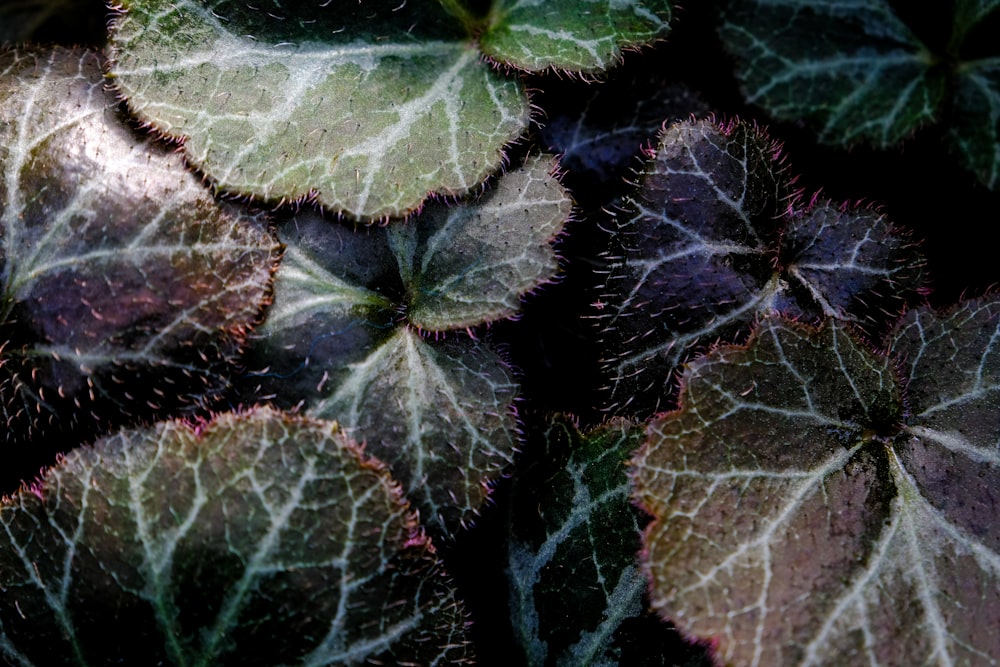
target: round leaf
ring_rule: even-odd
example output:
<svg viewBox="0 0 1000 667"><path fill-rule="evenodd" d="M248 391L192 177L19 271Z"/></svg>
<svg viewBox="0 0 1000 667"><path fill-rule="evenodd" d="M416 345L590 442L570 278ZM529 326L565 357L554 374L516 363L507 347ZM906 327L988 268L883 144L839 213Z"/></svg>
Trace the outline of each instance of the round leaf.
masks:
<svg viewBox="0 0 1000 667"><path fill-rule="evenodd" d="M225 415L196 428L176 421L145 430L121 433L74 452L34 485L3 501L0 513L0 655L15 664L76 665L138 664L237 665L455 664L469 656L462 610L441 573L432 549L382 466L365 458L334 424L287 417L267 409L244 415Z"/></svg>
<svg viewBox="0 0 1000 667"><path fill-rule="evenodd" d="M270 200L288 200L314 195L322 205L356 218L369 219L402 215L417 208L428 193L460 194L474 187L501 164L503 146L521 133L528 123L528 104L517 81L503 79L482 60L459 22L430 0L416 0L402 4L345 2L260 6L228 0L126 0L112 30L114 81L136 115L172 136L184 138L187 156L223 189Z"/></svg>
<svg viewBox="0 0 1000 667"><path fill-rule="evenodd" d="M781 0L738 0L728 9L720 32L726 47L738 60L737 76L741 79L748 100L784 120L807 120L817 127L820 141L849 145L863 140L882 147L893 145L923 125L936 121L947 94L944 71L933 67L934 57L896 15L888 0L820 0L806 4Z"/></svg>
<svg viewBox="0 0 1000 667"><path fill-rule="evenodd" d="M24 438L28 430L73 429L75 422L120 418L191 402L226 385L227 366L265 304L278 248L262 220L251 218L234 207L218 205L172 151L135 136L116 113L116 102L104 87L101 57L95 53L57 49L49 51L0 51L0 200L0 419L8 425L0 439Z"/></svg>
<svg viewBox="0 0 1000 667"><path fill-rule="evenodd" d="M995 445L1000 437L1000 369L994 345L1000 331L997 304L970 303L946 319L922 310L911 315L892 339L892 348L909 372L910 414L906 412L891 360L875 356L851 339L835 319L818 331L775 318L764 321L746 348L723 348L692 364L681 398L682 410L653 421L633 469L639 499L657 516L644 538L654 606L688 632L718 640L721 659L744 665L810 665L991 664L1000 651L997 634L987 630L1000 622L1000 532L994 519L1000 502L1000 462Z"/></svg>

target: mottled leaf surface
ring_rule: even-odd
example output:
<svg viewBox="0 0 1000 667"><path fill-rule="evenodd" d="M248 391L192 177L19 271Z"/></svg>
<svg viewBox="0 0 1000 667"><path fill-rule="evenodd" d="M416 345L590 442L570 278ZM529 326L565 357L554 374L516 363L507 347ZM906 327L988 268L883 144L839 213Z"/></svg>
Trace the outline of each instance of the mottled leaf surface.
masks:
<svg viewBox="0 0 1000 667"><path fill-rule="evenodd" d="M637 498L656 518L643 538L654 607L684 631L716 641L721 660L740 665L994 665L1000 652L997 636L991 630L1000 620L1000 527L995 519L1000 496L998 371L995 347L1000 321L996 301L968 303L948 318L915 310L892 339L892 357L876 356L854 340L836 319L817 330L779 318L764 319L746 348L724 347L692 363L681 395L681 410L654 420L632 466ZM907 369L907 412L893 356Z"/></svg>
<svg viewBox="0 0 1000 667"><path fill-rule="evenodd" d="M738 0L728 8L720 31L724 42L737 61L737 72L748 100L763 107L776 118L791 121L805 120L816 129L820 141L843 146L864 141L880 148L895 145L925 125L944 122L961 161L989 187L995 188L1000 179L1000 79L997 62L1000 52L993 46L987 55L967 56L964 47L968 36L997 10L996 3L975 1L950 3L949 20L937 22L923 41L912 32L888 0L866 0L802 2L795 0Z"/></svg>
<svg viewBox="0 0 1000 667"><path fill-rule="evenodd" d="M12 665L96 665L119 664L235 665L456 664L471 656L464 635L464 614L414 518L382 465L370 459L332 423L288 417L265 408L246 415L223 415L197 427L174 421L105 438L90 447L76 450L35 484L4 500L0 510L0 655Z"/></svg>
<svg viewBox="0 0 1000 667"><path fill-rule="evenodd" d="M256 395L264 395L287 407L304 405L309 414L340 421L376 455L387 463L431 528L448 532L468 521L486 498L486 483L510 462L516 442L513 402L516 390L513 374L488 344L462 332L451 332L515 314L523 293L552 279L558 267L551 244L569 213L571 201L554 176L549 158L534 158L500 178L495 188L475 200L448 207L433 203L412 220L389 226L356 229L303 213L279 231L287 251L275 283L275 303L254 346L250 382ZM435 331L434 339L421 337L420 329Z"/></svg>
<svg viewBox="0 0 1000 667"><path fill-rule="evenodd" d="M536 71L550 68L580 72L592 72L608 68L620 60L622 49L635 48L666 36L672 14L671 3L667 0L562 0L542 2L527 0L494 0L489 19L489 26L480 41L482 50L493 59L522 69Z"/></svg>
<svg viewBox="0 0 1000 667"><path fill-rule="evenodd" d="M370 219L401 215L416 209L428 193L463 194L500 166L503 146L521 133L528 123L528 104L518 82L502 77L484 62L460 23L431 0L416 0L405 3L265 3L256 5L230 0L126 0L112 30L114 81L136 114L169 135L184 138L186 155L222 188L269 200L294 199L313 195L325 206L355 218Z"/></svg>
<svg viewBox="0 0 1000 667"><path fill-rule="evenodd" d="M231 207L218 205L173 152L134 135L115 112L116 100L105 90L99 54L59 49L44 51L0 51L0 301L0 422L6 422L0 440L26 439L29 432L75 428L76 422L120 418L191 402L222 387L247 328L255 322L264 306L278 249L265 224Z"/></svg>
<svg viewBox="0 0 1000 667"><path fill-rule="evenodd" d="M670 402L675 370L685 360L715 341L744 338L752 321L762 313L777 311L808 319L835 317L876 327L881 311L895 309L922 284L921 258L908 239L877 211L840 206L823 199L802 203L789 197L790 185L776 145L756 128L741 122L720 126L708 121L676 123L663 132L657 151L641 172L638 190L626 204L619 231L625 252L612 260L598 315L603 331L605 368L611 382L609 408L622 413L648 415Z"/></svg>
<svg viewBox="0 0 1000 667"><path fill-rule="evenodd" d="M536 434L540 442L529 441L530 466L517 476L511 495L507 574L510 588L512 625L527 665L604 665L657 664L658 654L641 655L635 650L629 653L627 644L634 644L637 650L660 651L660 642L648 636L627 635L630 624L641 626L646 613L646 582L636 560L645 516L629 502L630 487L624 464L642 439L642 427L619 420L583 435L566 419L554 419ZM677 635L665 626L655 623L646 626L650 633L674 635L670 652L676 659L685 648Z"/></svg>

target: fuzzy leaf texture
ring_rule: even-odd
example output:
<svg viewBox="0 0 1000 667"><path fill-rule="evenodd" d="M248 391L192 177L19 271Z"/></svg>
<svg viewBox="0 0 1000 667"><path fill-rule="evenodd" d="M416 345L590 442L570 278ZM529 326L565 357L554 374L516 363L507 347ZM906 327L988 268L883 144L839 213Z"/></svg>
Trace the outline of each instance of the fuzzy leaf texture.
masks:
<svg viewBox="0 0 1000 667"><path fill-rule="evenodd" d="M193 402L223 387L247 328L255 322L265 303L279 248L262 221L215 202L174 152L133 134L116 114L114 98L105 91L100 55L83 51L14 49L0 52L0 311L0 422L5 422L0 441L26 440L29 433L91 427L96 419L114 421Z"/></svg>
<svg viewBox="0 0 1000 667"><path fill-rule="evenodd" d="M0 512L0 654L12 665L172 664L177 665L351 665L365 663L451 665L471 657L464 635L464 614L425 537L383 466L369 459L332 423L288 417L265 408L244 415L226 414L197 427L174 421L101 439L92 447L75 450L34 485L3 501Z"/></svg>
<svg viewBox="0 0 1000 667"><path fill-rule="evenodd" d="M316 197L322 205L354 218L369 219L403 215L417 208L428 193L461 194L474 187L501 164L503 146L524 131L528 121L528 103L517 81L503 78L484 62L460 23L432 0L413 0L403 3L341 1L251 4L229 0L126 0L111 30L114 82L138 116L171 136L184 137L186 155L221 188L271 201Z"/></svg>
<svg viewBox="0 0 1000 667"><path fill-rule="evenodd" d="M721 127L709 121L676 123L664 130L656 152L641 171L638 190L627 202L620 231L626 251L613 259L598 312L606 357L604 366L611 383L608 410L646 416L671 403L675 371L682 363L717 340L732 341L745 338L753 321L761 314L775 311L810 320L834 317L877 329L885 312L894 312L923 286L922 257L904 234L875 210L839 206L819 198L805 203L789 199L790 183L777 146L758 129L739 121Z"/></svg>
<svg viewBox="0 0 1000 667"><path fill-rule="evenodd" d="M943 47L927 46L900 17L889 0L818 0L738 0L728 8L721 30L723 41L738 62L737 72L748 100L763 107L777 119L793 121L804 119L816 129L820 141L841 146L864 142L880 147L894 146L923 126L947 121L947 133L960 159L990 188L1000 184L1000 50L993 45L988 53L967 57L965 43L968 33L997 10L995 2L955 1L951 25L946 21L933 26Z"/></svg>
<svg viewBox="0 0 1000 667"><path fill-rule="evenodd" d="M1000 304L995 299L969 302L945 317L924 309L911 312L891 339L892 356L900 360L906 376L897 380L893 358L873 354L834 319L819 330L776 317L764 319L746 347L724 347L692 363L684 381L680 410L654 420L632 466L637 498L656 518L643 538L654 607L683 631L716 640L721 660L739 665L995 665L1000 643L993 629L1000 621L1000 455L1000 367L994 344L1000 333ZM907 386L909 412L904 412L902 387Z"/></svg>
<svg viewBox="0 0 1000 667"><path fill-rule="evenodd" d="M676 658L681 640L658 623L646 623L645 579L635 559L645 518L630 502L630 485L624 464L642 439L642 427L619 420L582 435L567 419L555 418L534 433L541 442L534 442L530 436L526 452L533 462L517 477L511 492L507 574L510 590L512 625L527 666L650 664L660 658L662 636L672 636L676 643L668 648Z"/></svg>
<svg viewBox="0 0 1000 667"><path fill-rule="evenodd" d="M480 39L480 45L485 54L504 64L531 71L551 69L582 73L604 70L619 61L623 50L635 48L665 37L669 31L672 11L670 0L550 0L546 2L525 2L518 0L493 0L487 29Z"/></svg>
<svg viewBox="0 0 1000 667"><path fill-rule="evenodd" d="M356 230L304 213L279 231L287 250L275 283L275 303L254 344L250 366L260 369L247 379L254 390L287 407L304 404L310 415L338 420L375 455L387 463L430 528L450 532L471 518L486 497L486 483L510 462L516 440L513 402L517 389L511 372L487 343L457 331L440 337L440 332L466 328L516 314L522 295L552 279L559 267L552 245L572 207L569 197L552 174L553 162L547 158L535 158L500 178L495 188L478 198L455 206L432 205L410 222ZM420 336L420 329L437 331L433 340Z"/></svg>

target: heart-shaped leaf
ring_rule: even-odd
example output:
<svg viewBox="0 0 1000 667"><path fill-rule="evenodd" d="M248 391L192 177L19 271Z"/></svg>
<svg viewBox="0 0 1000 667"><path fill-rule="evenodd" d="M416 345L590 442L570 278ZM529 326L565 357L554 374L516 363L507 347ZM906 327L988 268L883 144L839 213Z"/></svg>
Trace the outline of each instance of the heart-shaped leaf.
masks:
<svg viewBox="0 0 1000 667"><path fill-rule="evenodd" d="M923 285L922 258L906 237L875 210L836 206L821 198L803 205L788 199L791 185L775 144L756 128L739 121L722 126L706 121L673 124L664 130L656 154L643 168L637 193L629 200L619 232L625 251L621 257L614 257L601 302L600 318L607 357L604 365L611 380L609 410L647 416L670 401L675 372L684 361L713 342L741 339L759 314L775 311L813 320L828 317L857 321L877 330L880 315L898 308Z"/></svg>
<svg viewBox="0 0 1000 667"><path fill-rule="evenodd" d="M112 30L114 81L136 115L172 136L185 138L185 153L222 188L270 200L291 200L315 194L320 204L354 217L368 219L402 215L417 208L428 193L462 193L474 187L501 164L502 148L528 125L528 105L518 82L502 77L483 61L460 23L430 0L415 0L401 4L354 2L252 5L228 0L126 0Z"/></svg>
<svg viewBox="0 0 1000 667"><path fill-rule="evenodd" d="M653 421L632 469L639 499L656 517L644 538L653 605L685 631L716 640L721 659L740 665L989 664L1000 652L1000 638L990 629L1000 623L1000 528L995 511L1000 504L1000 369L994 343L1000 334L1000 303L969 302L949 317L914 310L891 340L892 351L907 370L908 413L891 359L875 355L854 340L836 319L816 330L778 318L765 319L745 348L726 347L692 363L685 377L680 410Z"/></svg>
<svg viewBox="0 0 1000 667"><path fill-rule="evenodd" d="M32 486L4 500L0 508L0 654L9 664L82 665L135 664L228 665L456 664L471 656L464 635L464 614L440 569L432 548L382 465L368 458L332 423L290 417L264 409L244 415L226 414L198 427L171 421L142 431L124 432L75 451Z"/></svg>
<svg viewBox="0 0 1000 667"><path fill-rule="evenodd" d="M487 496L486 484L510 462L517 438L513 407L516 387L510 370L487 344L465 334L438 336L446 330L467 328L515 314L524 293L552 279L558 267L552 244L570 213L570 200L554 176L550 158L534 158L500 178L495 188L475 200L449 207L433 203L412 220L390 226L355 230L313 215L301 214L279 232L288 249L275 283L275 305L260 331L253 352L251 383L255 396L264 395L287 407L304 405L310 415L339 420L378 457L387 463L431 528L449 534L472 517ZM421 338L420 329L437 331L434 341Z"/></svg>
<svg viewBox="0 0 1000 667"><path fill-rule="evenodd" d="M95 418L120 422L123 417L190 403L226 385L228 369L249 326L255 322L265 304L278 248L262 220L249 217L234 207L217 205L175 153L134 135L117 114L113 97L104 89L101 58L95 53L57 49L49 51L11 50L0 52L0 240L0 417L6 424L0 440L26 440L31 432L91 429Z"/></svg>
<svg viewBox="0 0 1000 667"><path fill-rule="evenodd" d="M536 71L552 68L577 72L592 72L608 68L620 59L622 49L635 48L666 36L672 14L671 3L667 0L552 0L545 2L520 2L513 0L493 0L488 28L480 40L481 47L487 55L501 62L523 69Z"/></svg>

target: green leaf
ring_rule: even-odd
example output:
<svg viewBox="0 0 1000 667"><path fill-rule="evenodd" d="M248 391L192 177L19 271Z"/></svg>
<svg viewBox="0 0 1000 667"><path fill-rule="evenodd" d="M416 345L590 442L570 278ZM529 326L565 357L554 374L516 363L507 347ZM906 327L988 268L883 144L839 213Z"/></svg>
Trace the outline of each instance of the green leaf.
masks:
<svg viewBox="0 0 1000 667"><path fill-rule="evenodd" d="M641 46L666 36L672 14L671 3L667 0L561 0L543 2L516 2L512 0L494 0L488 28L480 41L482 50L494 60L526 70L538 71L550 68L580 72L592 72L608 68L621 59L622 50Z"/></svg>
<svg viewBox="0 0 1000 667"><path fill-rule="evenodd" d="M821 142L847 144L865 141L881 147L892 146L919 127L937 120L947 93L944 71L933 68L934 58L895 13L887 0L822 0L805 3L795 0L738 0L728 9L720 31L726 47L737 59L737 72L749 102L762 106L780 120L806 120L816 127Z"/></svg>
<svg viewBox="0 0 1000 667"><path fill-rule="evenodd" d="M641 654L627 647L625 637L630 625L640 625L646 614L646 582L635 561L645 516L629 502L630 487L624 464L642 439L642 428L619 420L582 435L567 419L553 419L539 435L540 443L528 442L533 463L516 477L511 494L507 576L510 588L512 625L527 665L604 665L637 664ZM640 642L633 634L631 641L648 650L660 650L660 642L645 635ZM670 634L663 626L652 624L654 634ZM677 656L680 642L675 634L671 654ZM641 660L656 661L661 655L641 655Z"/></svg>
<svg viewBox="0 0 1000 667"><path fill-rule="evenodd" d="M509 369L487 345L468 337L449 337L432 345L407 328L402 328L361 362L350 366L350 373L343 383L310 401L309 414L337 419L366 444L368 451L384 459L429 527L451 533L472 520L488 496L488 485L511 461L517 442L513 403L518 388Z"/></svg>
<svg viewBox="0 0 1000 667"><path fill-rule="evenodd" d="M266 302L278 248L262 220L215 202L174 152L133 134L115 112L116 101L104 88L101 57L96 53L58 49L0 51L0 244L0 419L7 423L0 441L27 440L29 432L93 429L95 418L120 423L123 418L195 402L225 386L233 359Z"/></svg>
<svg viewBox="0 0 1000 667"><path fill-rule="evenodd" d="M907 413L891 359L874 355L854 340L835 319L818 331L777 318L765 319L746 348L722 348L690 365L678 411L653 421L632 469L639 499L656 517L644 538L653 605L686 632L717 639L719 658L737 665L990 664L1000 652L1000 639L987 629L1000 622L1000 528L994 511L1000 503L1000 462L996 444L1000 435L1000 360L994 348L1000 333L1000 306L995 301L967 303L950 317L914 310L891 340L892 352L907 372Z"/></svg>
<svg viewBox="0 0 1000 667"><path fill-rule="evenodd" d="M1000 180L1000 55L991 46L986 57L966 54L995 15L998 3L989 0L959 0L946 8L950 21L935 23L923 43L906 27L889 0L826 1L805 3L792 0L740 0L732 4L721 29L723 41L738 63L737 75L741 80L748 100L767 109L777 119L798 122L805 120L816 128L820 141L843 146L863 141L882 148L895 145L925 125L942 122L960 159L987 187L996 188Z"/></svg>
<svg viewBox="0 0 1000 667"><path fill-rule="evenodd" d="M414 225L395 225L389 230L390 242L394 246L411 299L406 318L416 327L433 331L462 328L513 316L520 310L520 297L552 278L558 270L558 261L553 246L572 210L572 200L553 175L557 167L553 157L531 158L520 168L504 175L486 195L468 204L450 207L430 206Z"/></svg>
<svg viewBox="0 0 1000 667"><path fill-rule="evenodd" d="M229 0L126 0L112 28L113 78L137 116L171 136L184 138L186 155L221 188L272 201L315 197L322 205L355 218L370 219L403 215L417 208L428 193L461 194L475 187L501 164L503 146L525 130L529 113L524 93L516 81L503 78L483 61L459 22L429 0L416 0L396 6L388 3L337 3L336 11L321 4L259 7Z"/></svg>
<svg viewBox="0 0 1000 667"><path fill-rule="evenodd" d="M678 123L665 129L656 153L640 174L639 189L628 203L619 232L626 247L622 256L613 258L599 313L606 359L604 365L611 382L609 410L648 416L670 401L675 373L684 361L717 340L732 341L744 338L756 317L774 311L813 321L830 316L858 322L877 330L880 314L896 310L923 285L922 259L906 236L875 210L841 207L821 198L804 204L788 202L791 186L775 144L757 129L741 121L720 127L709 121Z"/></svg>
<svg viewBox="0 0 1000 667"><path fill-rule="evenodd" d="M471 656L464 635L464 615L433 554L433 550L383 466L366 458L335 424L290 417L265 409L243 415L226 414L197 427L174 421L101 439L91 448L75 450L34 485L3 501L0 511L0 654L12 665L174 664L179 665L332 665L372 663L455 664Z"/></svg>
<svg viewBox="0 0 1000 667"><path fill-rule="evenodd" d="M339 421L376 456L386 462L432 530L450 533L472 518L487 496L486 484L510 462L516 442L513 402L517 387L508 368L487 345L465 335L427 342L398 318L404 294L396 257L391 253L386 228L351 229L314 216L302 215L280 232L287 250L275 284L275 304L251 347L249 367L262 369L249 374L246 400L264 398L288 408L304 405L310 415Z"/></svg>

